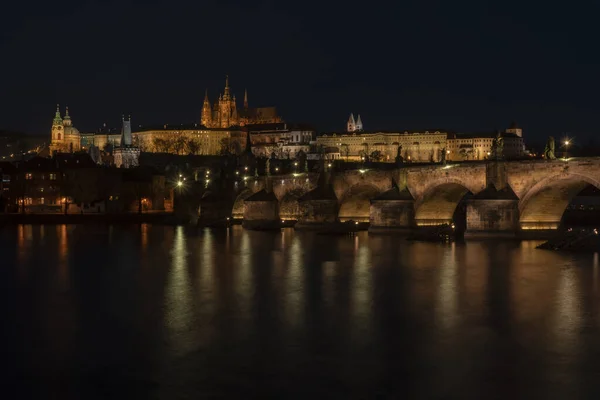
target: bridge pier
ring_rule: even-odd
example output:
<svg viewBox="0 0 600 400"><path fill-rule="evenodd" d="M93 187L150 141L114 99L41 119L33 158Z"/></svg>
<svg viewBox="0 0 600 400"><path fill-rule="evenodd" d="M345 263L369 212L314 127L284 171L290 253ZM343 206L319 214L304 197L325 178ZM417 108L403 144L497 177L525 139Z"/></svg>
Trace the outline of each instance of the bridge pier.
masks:
<svg viewBox="0 0 600 400"><path fill-rule="evenodd" d="M273 192L268 192L264 189L246 198L244 202L243 227L252 230L260 230L277 229L281 227L279 216L279 206L277 198Z"/></svg>
<svg viewBox="0 0 600 400"><path fill-rule="evenodd" d="M465 237L517 237L519 230L519 199L509 186L506 185L503 190L497 190L495 186L491 183L486 189L467 200L466 215L466 226Z"/></svg>
<svg viewBox="0 0 600 400"><path fill-rule="evenodd" d="M295 226L295 230L309 230L320 229L328 225L338 223L338 213L339 211L338 200L331 184L326 186L317 188L309 192L298 200L303 213Z"/></svg>
<svg viewBox="0 0 600 400"><path fill-rule="evenodd" d="M414 199L407 189L399 190L397 186L378 196L371 200L370 211L370 221L369 232L375 233L390 232L408 232L415 227Z"/></svg>

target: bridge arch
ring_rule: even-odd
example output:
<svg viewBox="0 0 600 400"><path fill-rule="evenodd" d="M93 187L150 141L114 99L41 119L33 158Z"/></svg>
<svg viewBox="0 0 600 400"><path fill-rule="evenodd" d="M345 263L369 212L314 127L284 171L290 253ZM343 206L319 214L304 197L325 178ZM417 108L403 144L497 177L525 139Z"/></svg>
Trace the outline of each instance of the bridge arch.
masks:
<svg viewBox="0 0 600 400"><path fill-rule="evenodd" d="M351 220L365 222L369 222L370 212L370 201L382 192L382 190L376 186L370 184L363 183L353 186L345 192L344 196L339 201L340 205L338 215L341 222Z"/></svg>
<svg viewBox="0 0 600 400"><path fill-rule="evenodd" d="M237 195L233 203L232 214L233 219L242 219L244 214L244 201L254 193L256 192L247 186Z"/></svg>
<svg viewBox="0 0 600 400"><path fill-rule="evenodd" d="M586 186L591 185L600 189L600 181L592 177L583 174L566 172L549 176L532 186L525 194L519 203L520 222L521 228L526 230L535 229L557 229L560 225L564 212L569 204L577 194L581 192Z"/></svg>
<svg viewBox="0 0 600 400"><path fill-rule="evenodd" d="M472 194L471 190L462 181L453 179L447 179L442 182L430 185L415 202L415 221L418 226L435 225L440 225L446 223L452 223L455 218L458 206L466 196Z"/></svg>

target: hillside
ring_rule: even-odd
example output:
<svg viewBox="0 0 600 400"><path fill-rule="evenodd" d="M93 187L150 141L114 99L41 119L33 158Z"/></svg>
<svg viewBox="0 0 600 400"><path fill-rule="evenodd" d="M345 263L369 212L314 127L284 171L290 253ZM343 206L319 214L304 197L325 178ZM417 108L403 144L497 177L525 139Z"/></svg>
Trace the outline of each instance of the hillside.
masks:
<svg viewBox="0 0 600 400"><path fill-rule="evenodd" d="M48 140L48 136L38 136L28 135L24 133L4 130L0 130L0 160L6 161L18 159L20 154L31 152L37 152Z"/></svg>

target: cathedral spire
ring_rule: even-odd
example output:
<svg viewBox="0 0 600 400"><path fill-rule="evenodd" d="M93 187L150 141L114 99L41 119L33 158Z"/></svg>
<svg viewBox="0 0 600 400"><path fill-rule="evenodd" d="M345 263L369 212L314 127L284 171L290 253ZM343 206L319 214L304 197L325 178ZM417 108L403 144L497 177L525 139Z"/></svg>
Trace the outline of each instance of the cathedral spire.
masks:
<svg viewBox="0 0 600 400"><path fill-rule="evenodd" d="M229 98L230 93L229 80L228 75L226 75L226 79L224 93L224 98L227 99Z"/></svg>
<svg viewBox="0 0 600 400"><path fill-rule="evenodd" d="M360 115L359 113L356 121L355 128L357 131L361 131L363 130L363 126Z"/></svg>
<svg viewBox="0 0 600 400"><path fill-rule="evenodd" d="M244 109L247 109L248 107L248 96L247 89L245 89L244 98Z"/></svg>
<svg viewBox="0 0 600 400"><path fill-rule="evenodd" d="M349 119L347 123L347 130L348 132L352 132L356 131L356 125L353 114L351 112Z"/></svg>

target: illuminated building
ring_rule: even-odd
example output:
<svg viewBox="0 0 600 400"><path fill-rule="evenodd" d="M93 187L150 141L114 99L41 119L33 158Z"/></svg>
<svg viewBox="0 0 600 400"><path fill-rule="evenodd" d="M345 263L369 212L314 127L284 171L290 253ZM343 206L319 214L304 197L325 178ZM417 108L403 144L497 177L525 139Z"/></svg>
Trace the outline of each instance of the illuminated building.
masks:
<svg viewBox="0 0 600 400"><path fill-rule="evenodd" d="M132 145L131 116L126 121L124 117L122 119L122 127L121 138L119 146L114 149L113 153L115 166L126 168L134 167L139 165L140 148Z"/></svg>
<svg viewBox="0 0 600 400"><path fill-rule="evenodd" d="M442 152L446 152L446 160L451 161L484 160L491 156L493 142L498 133L462 134L457 134L440 131L408 132L361 132L357 130L357 124L351 115L347 125L349 132L341 133L328 133L317 136L316 145L328 149L328 153L339 154L339 158L350 161L359 161L376 156L383 162L395 162L398 152L404 162L440 162L442 158ZM522 131L514 122L509 129L501 133L503 140L503 157L508 159L521 158L524 154L524 147Z"/></svg>
<svg viewBox="0 0 600 400"><path fill-rule="evenodd" d="M206 91L201 114L201 125L207 128L229 128L235 126L244 126L254 124L266 124L283 122L277 114L275 107L270 107L250 108L248 101L248 94L246 90L244 96L243 108L238 110L235 95L231 94L228 77L227 76L225 84L224 93L219 95L219 97L212 107L209 100L207 91Z"/></svg>

